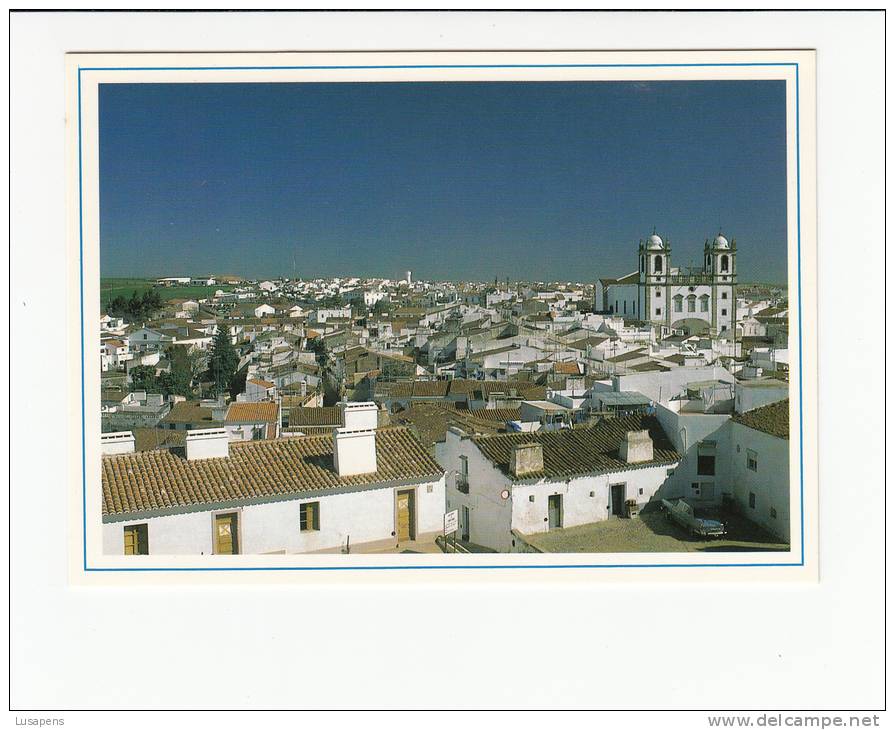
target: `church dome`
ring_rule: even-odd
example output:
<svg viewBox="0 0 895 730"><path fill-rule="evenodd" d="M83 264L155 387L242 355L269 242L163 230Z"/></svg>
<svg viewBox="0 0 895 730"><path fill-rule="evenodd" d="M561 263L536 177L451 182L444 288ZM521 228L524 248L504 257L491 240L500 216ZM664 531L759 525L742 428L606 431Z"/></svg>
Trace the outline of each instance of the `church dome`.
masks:
<svg viewBox="0 0 895 730"><path fill-rule="evenodd" d="M714 240L714 247L720 249L726 249L730 248L729 242L726 237L719 233Z"/></svg>
<svg viewBox="0 0 895 730"><path fill-rule="evenodd" d="M664 248L664 244L662 240L658 235L654 233L647 240L647 248L651 250L659 250Z"/></svg>

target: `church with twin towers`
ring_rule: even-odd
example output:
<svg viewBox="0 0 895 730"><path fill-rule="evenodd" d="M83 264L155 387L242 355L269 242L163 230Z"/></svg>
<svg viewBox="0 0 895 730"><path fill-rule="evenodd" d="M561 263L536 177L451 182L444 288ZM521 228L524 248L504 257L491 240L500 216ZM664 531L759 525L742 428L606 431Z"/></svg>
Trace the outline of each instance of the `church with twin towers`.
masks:
<svg viewBox="0 0 895 730"><path fill-rule="evenodd" d="M617 279L601 279L596 296L596 309L629 319L646 322L671 329L683 330L688 335L708 333L722 337L734 337L736 320L736 238L729 239L721 233L705 241L703 267L684 270L672 265L671 242L657 234L654 229L652 234L638 244L638 270Z"/></svg>

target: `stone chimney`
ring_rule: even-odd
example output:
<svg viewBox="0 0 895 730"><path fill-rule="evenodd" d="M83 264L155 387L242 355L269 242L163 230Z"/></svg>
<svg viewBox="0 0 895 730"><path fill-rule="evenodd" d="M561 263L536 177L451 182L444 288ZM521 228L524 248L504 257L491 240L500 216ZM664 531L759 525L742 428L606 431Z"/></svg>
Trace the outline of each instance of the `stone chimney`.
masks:
<svg viewBox="0 0 895 730"><path fill-rule="evenodd" d="M541 443L535 442L516 445L513 449L510 456L510 472L513 477L525 477L529 475L542 472L544 468L543 447Z"/></svg>
<svg viewBox="0 0 895 730"><path fill-rule="evenodd" d="M101 451L102 455L111 455L129 453L135 452L135 437L131 431L118 432L104 433L101 436Z"/></svg>
<svg viewBox="0 0 895 730"><path fill-rule="evenodd" d="M339 476L349 476L377 472L376 429L378 424L379 412L375 403L369 402L350 403L342 401L341 406L343 427L333 429L334 450L333 455L335 469Z"/></svg>
<svg viewBox="0 0 895 730"><path fill-rule="evenodd" d="M648 430L642 430L638 431L629 431L621 442L619 449L619 458L627 463L638 463L651 461L654 455L652 438L651 440Z"/></svg>
<svg viewBox="0 0 895 730"><path fill-rule="evenodd" d="M186 435L185 449L187 461L214 458L225 458L229 456L229 439L226 429L220 428L189 430Z"/></svg>

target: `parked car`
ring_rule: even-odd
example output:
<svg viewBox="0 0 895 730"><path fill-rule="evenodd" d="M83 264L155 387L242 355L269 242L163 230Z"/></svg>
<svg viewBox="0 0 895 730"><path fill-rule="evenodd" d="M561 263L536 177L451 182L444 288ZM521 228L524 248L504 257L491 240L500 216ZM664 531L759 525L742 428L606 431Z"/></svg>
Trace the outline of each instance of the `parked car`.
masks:
<svg viewBox="0 0 895 730"><path fill-rule="evenodd" d="M670 500L662 499L662 507L667 519L673 521L687 531L690 535L710 539L724 536L727 532L725 524L721 521L696 517L692 507L682 499Z"/></svg>

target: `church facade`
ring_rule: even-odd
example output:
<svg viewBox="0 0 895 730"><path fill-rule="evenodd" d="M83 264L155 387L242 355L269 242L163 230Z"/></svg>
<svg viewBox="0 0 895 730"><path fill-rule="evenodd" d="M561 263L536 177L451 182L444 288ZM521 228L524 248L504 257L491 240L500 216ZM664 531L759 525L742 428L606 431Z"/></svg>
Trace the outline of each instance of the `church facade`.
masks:
<svg viewBox="0 0 895 730"><path fill-rule="evenodd" d="M735 330L736 306L736 240L727 238L721 232L711 240L705 240L703 268L684 271L671 265L671 244L655 233L640 241L638 250L639 264L638 270L618 279L601 279L597 297L596 308L633 320L647 322L670 329L680 329L689 334L711 333L722 337L728 332L732 337Z"/></svg>

